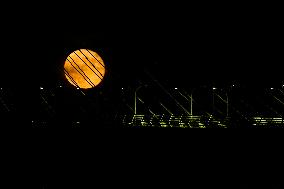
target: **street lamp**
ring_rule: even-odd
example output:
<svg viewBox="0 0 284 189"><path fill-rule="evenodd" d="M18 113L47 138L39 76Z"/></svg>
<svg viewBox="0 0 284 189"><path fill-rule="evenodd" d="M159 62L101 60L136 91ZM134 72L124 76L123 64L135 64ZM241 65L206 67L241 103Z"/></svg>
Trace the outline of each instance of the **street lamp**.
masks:
<svg viewBox="0 0 284 189"><path fill-rule="evenodd" d="M142 85L138 87L137 87L134 94L134 112L136 116L137 113L137 91L144 86ZM144 85L145 87L148 85Z"/></svg>
<svg viewBox="0 0 284 189"><path fill-rule="evenodd" d="M190 97L187 92L184 91L184 92L186 95L187 96L184 95L178 90L178 93L182 96L187 100L189 99L187 97L191 98L190 99L190 114L192 117L193 113L193 97L192 99L193 93L196 88L193 88L191 91ZM177 88L175 88L176 89L177 91Z"/></svg>
<svg viewBox="0 0 284 189"><path fill-rule="evenodd" d="M229 102L228 91L225 92L226 97L226 101L221 97L217 94L217 95L222 101L226 103L226 117L230 116L229 115ZM212 115L214 114L215 110L215 95L214 91L218 89L214 87L213 88L213 98L212 96L213 104L212 102L213 106L213 110Z"/></svg>
<svg viewBox="0 0 284 189"><path fill-rule="evenodd" d="M218 88L213 87L212 90L213 90L212 95L212 115L214 115L215 111L215 97L214 99L215 95L214 91Z"/></svg>
<svg viewBox="0 0 284 189"><path fill-rule="evenodd" d="M190 100L191 98L190 103L191 103L190 108L190 113L192 117L193 114L193 99L192 95L193 97L193 92L194 92L196 88L193 88L191 91Z"/></svg>

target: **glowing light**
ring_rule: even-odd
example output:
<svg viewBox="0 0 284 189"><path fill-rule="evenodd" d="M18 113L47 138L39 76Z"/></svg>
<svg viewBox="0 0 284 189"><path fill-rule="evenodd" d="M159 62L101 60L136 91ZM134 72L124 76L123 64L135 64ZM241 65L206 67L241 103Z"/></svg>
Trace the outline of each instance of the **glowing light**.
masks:
<svg viewBox="0 0 284 189"><path fill-rule="evenodd" d="M270 88L272 90L275 88Z"/></svg>
<svg viewBox="0 0 284 189"><path fill-rule="evenodd" d="M176 90L179 88L174 88Z"/></svg>
<svg viewBox="0 0 284 189"><path fill-rule="evenodd" d="M145 115L135 115L132 117L132 121L127 123L128 122L123 123L125 124L133 126L150 126L169 127L189 128L206 128L205 123L208 124L207 120L203 120L202 121L201 116L190 116L178 115L174 115L163 117L165 115L153 115L153 117L149 120L144 118ZM223 123L219 120L215 120L214 117L210 122L223 128L227 128L227 125ZM158 122L155 122L157 123L150 121L154 119Z"/></svg>
<svg viewBox="0 0 284 189"><path fill-rule="evenodd" d="M213 90L216 90L218 88L213 87Z"/></svg>
<svg viewBox="0 0 284 189"><path fill-rule="evenodd" d="M40 87L40 90L43 90L43 87Z"/></svg>

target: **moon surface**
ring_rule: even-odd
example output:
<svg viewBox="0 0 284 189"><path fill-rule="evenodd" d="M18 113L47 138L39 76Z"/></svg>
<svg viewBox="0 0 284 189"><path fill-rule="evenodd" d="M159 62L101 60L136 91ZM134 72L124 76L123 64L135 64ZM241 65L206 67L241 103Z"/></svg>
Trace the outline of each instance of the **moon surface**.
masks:
<svg viewBox="0 0 284 189"><path fill-rule="evenodd" d="M96 54L96 52L86 49L81 49L73 52L68 56L64 64L64 71L66 79L70 82L73 86L85 89L93 88L100 84L103 81L105 74L106 71L104 62L97 52Z"/></svg>

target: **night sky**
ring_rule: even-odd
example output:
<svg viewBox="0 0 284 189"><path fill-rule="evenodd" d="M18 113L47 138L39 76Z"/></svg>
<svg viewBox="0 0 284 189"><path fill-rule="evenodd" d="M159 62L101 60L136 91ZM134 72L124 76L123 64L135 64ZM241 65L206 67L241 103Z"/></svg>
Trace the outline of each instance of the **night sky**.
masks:
<svg viewBox="0 0 284 189"><path fill-rule="evenodd" d="M106 79L99 88L90 91L96 94L102 93L99 98L103 104L98 111L104 114L117 114L109 110L114 110L120 102L120 89L128 87L134 90L149 78L148 73L160 83L169 89L177 87L188 89L204 85L210 87L214 86L227 88L234 83L246 88L249 92L248 98L253 98L261 89L282 86L282 76L280 67L281 56L279 47L280 39L280 32L275 25L267 20L256 20L244 18L240 20L225 17L221 20L209 18L198 22L188 24L182 19L175 23L164 20L144 25L135 24L131 27L125 27L120 30L94 30L84 33L67 32L56 40L52 41L54 46L46 59L42 62L44 66L40 81L42 86L53 87L60 84L68 86L61 71L65 58L73 51L80 48L89 48L99 53L105 61L108 71ZM66 100L67 104L71 106L66 97L62 96L62 101L57 101L55 106L64 106L59 104ZM149 95L149 101L155 97ZM66 113L65 107L61 112ZM206 96L206 93L200 95ZM128 94L133 95L133 92Z"/></svg>
<svg viewBox="0 0 284 189"><path fill-rule="evenodd" d="M131 9L126 8L122 9L123 5L111 14L104 14L94 18L94 12L86 11L83 16L90 19L74 18L67 15L57 16L55 10L53 17L49 14L40 22L33 21L17 34L8 35L11 30L5 30L7 40L2 44L7 46L9 50L5 51L5 62L2 66L3 70L14 70L13 76L1 74L1 86L12 88L17 99L20 112L27 108L32 111L26 120L32 119L32 115L37 112L38 87L52 89L62 84L72 91L72 87L66 82L62 70L65 59L71 52L80 48L89 48L99 53L105 61L108 71L105 81L99 88L90 90L91 94L104 96L107 103L106 110L116 106L115 102L119 102L122 87L129 88L133 90L143 83L151 84L150 75L164 86L171 89L176 87L186 89L202 86L226 88L233 83L248 88L252 91L252 95L263 88L278 87L283 84L283 75L280 67L283 61L282 54L280 47L283 41L282 32L277 14L271 14L260 10L252 11L248 10L218 9L202 8L195 10L190 6L180 5L158 4L152 5L132 5ZM53 101L53 106L60 109L62 101L58 99ZM72 92L60 93L62 99L71 96ZM110 7L106 6L102 9L107 13Z"/></svg>
<svg viewBox="0 0 284 189"><path fill-rule="evenodd" d="M209 83L214 82L221 85L229 83L232 81L239 81L245 84L269 86L282 79L280 66L281 58L281 53L279 46L282 40L278 26L268 20L248 20L245 18L238 22L230 18L224 20L207 20L192 24L168 23L162 20L161 23L150 23L153 25L145 25L129 27L125 27L120 30L103 30L84 33L77 33L67 32L48 44L53 47L43 62L43 68L42 82L51 82L55 79L52 75L56 66L60 67L62 62L71 51L80 48L89 48L97 50L104 58L116 75L128 81L133 81L135 76L144 69L148 70L163 81L165 81L170 85L195 85L201 83ZM186 22L182 20L179 22Z"/></svg>
<svg viewBox="0 0 284 189"><path fill-rule="evenodd" d="M189 110L189 102L178 96L175 88L182 92L189 92L195 88L199 88L194 94L194 116L212 112L212 87L217 87L219 95L224 95L225 90L230 90L230 114L233 123L237 119L235 126L242 128L243 118L232 107L240 111L242 115L252 117L259 114L274 117L283 117L283 105L272 99L273 95L284 100L283 95L279 90L284 83L283 72L283 22L277 11L269 11L253 6L242 5L240 9L232 5L227 7L216 5L201 5L198 9L191 5L171 1L159 3L134 1L125 3L119 1L105 5L90 5L84 2L70 3L73 7L54 5L42 5L36 12L30 11L31 16L17 15L13 21L7 21L8 15L3 16L1 45L5 49L1 51L0 98L1 128L15 129L46 128L55 129L64 141L64 145L55 144L57 151L50 147L51 154L36 140L32 140L32 144L37 144L34 157L28 157L25 146L20 153L12 158L12 164L6 163L13 178L17 170L10 167L20 162L28 166L19 177L24 176L31 166L22 157L27 157L40 171L31 171L43 180L29 176L32 183L36 181L42 183L32 188L50 189L55 188L79 188L83 186L96 186L98 179L108 179L105 183L128 184L132 178L139 179L136 184L154 180L158 185L171 182L191 185L191 174L199 178L196 182L200 188L220 187L247 189L263 187L274 189L283 188L280 179L265 180L269 176L280 175L275 169L281 167L276 160L281 155L263 151L264 146L270 148L280 141L268 140L266 130L263 135L240 131L235 138L225 133L218 136L211 130L208 134L182 131L180 135L175 135L171 127L168 135L154 133L151 137L142 131L141 139L132 133L114 132L88 132L108 128L122 128L120 115L126 114L133 116L134 92L137 87L147 85L139 91L138 97L145 101L145 107L139 100L138 113L149 112L146 105L158 115L164 109L156 102L162 102L176 114L183 113L158 85L160 84L185 106ZM63 72L63 64L67 56L73 51L82 48L87 48L95 51L104 59L107 69L105 80L96 88L89 90L81 90L86 93L85 97L65 80ZM81 152L81 146L76 144L78 140L85 141L86 136L70 136L72 142L71 153L66 156L61 156L69 143L65 138L67 128L79 128L86 129L90 139L89 147L84 146L90 155ZM261 143L259 149L260 153L254 156L256 142L252 136L259 136ZM76 183L76 176L88 174L84 181ZM45 142L48 144L56 141L49 132ZM244 152L242 147L232 145L229 139L236 144L242 143L249 149ZM219 101L215 107L225 110L225 104ZM21 144L30 136L20 133L24 137L24 141L14 140L17 144ZM57 176L61 183L57 184L51 181ZM233 179L228 185L224 181L226 177ZM213 184L205 179L205 175L215 181ZM88 169L76 171L77 165ZM66 171L71 173L76 172L71 180ZM280 112L276 116L269 106ZM122 151L126 145L134 145L129 149ZM233 90L229 89L233 83L237 87ZM224 144L224 150L215 150ZM103 165L103 171L97 168L99 164ZM14 139L10 138L4 143L7 144ZM269 171L263 170L265 166L271 168ZM21 182L14 179L10 184ZM76 151L73 146L78 146L80 150ZM118 178L120 182L116 182L112 177ZM183 137L187 140L175 140ZM111 147L104 147L109 142ZM143 173L142 177L135 172ZM198 171L193 170L194 164ZM65 183L63 176L68 178ZM77 155L81 158L73 159ZM271 158L266 160L265 155ZM254 175L257 179L251 180ZM33 135L41 137L38 133ZM42 150L42 155L37 150ZM125 165L132 167L127 169Z"/></svg>

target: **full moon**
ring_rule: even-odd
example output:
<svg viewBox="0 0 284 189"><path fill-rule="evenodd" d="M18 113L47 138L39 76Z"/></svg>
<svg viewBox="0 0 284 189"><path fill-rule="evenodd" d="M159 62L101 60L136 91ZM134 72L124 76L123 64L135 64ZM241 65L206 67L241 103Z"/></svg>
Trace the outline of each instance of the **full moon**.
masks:
<svg viewBox="0 0 284 189"><path fill-rule="evenodd" d="M80 88L86 89L93 88L100 84L103 80L105 75L105 71L106 71L104 62L97 52L96 54L96 52L86 49L81 49L73 52L68 56L64 64L64 71L66 79L73 85Z"/></svg>

